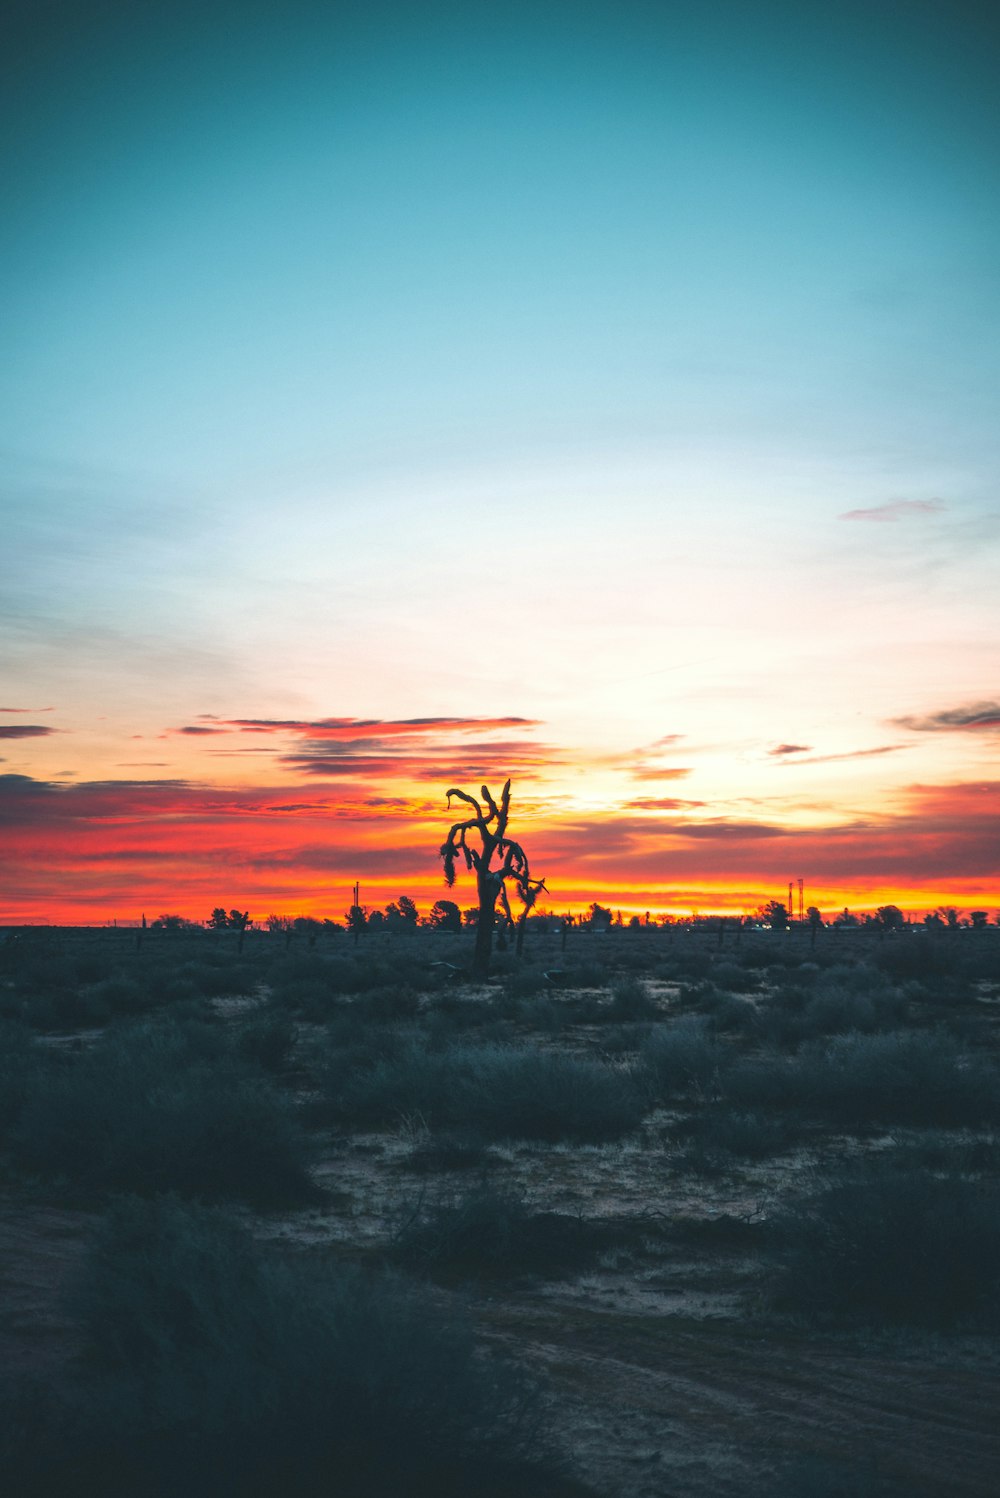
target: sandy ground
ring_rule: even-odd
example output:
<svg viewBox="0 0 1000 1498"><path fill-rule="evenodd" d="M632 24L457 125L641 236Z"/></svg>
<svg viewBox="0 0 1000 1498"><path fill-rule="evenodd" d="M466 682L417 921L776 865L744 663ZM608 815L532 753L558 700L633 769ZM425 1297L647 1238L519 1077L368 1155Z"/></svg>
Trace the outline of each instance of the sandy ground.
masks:
<svg viewBox="0 0 1000 1498"><path fill-rule="evenodd" d="M761 1267L735 1242L703 1254L669 1235L669 1223L681 1220L751 1222L765 1215L788 1184L822 1170L823 1158L859 1150L858 1141L832 1138L718 1176L698 1177L671 1167L668 1114L651 1117L640 1136L623 1144L594 1147L514 1145L492 1149L490 1173L537 1208L625 1226L622 1252L607 1252L579 1276L549 1283L433 1289L430 1294L461 1297L489 1343L527 1362L546 1376L552 1433L579 1475L603 1498L741 1498L767 1492L770 1476L802 1456L841 1461L900 1480L916 1498L994 1498L1000 1489L1000 1348L985 1338L909 1334L813 1333L766 1316L756 1295ZM323 1204L285 1216L243 1217L256 1233L298 1252L377 1255L421 1192L446 1192L469 1182L468 1174L452 1172L428 1179L407 1172L406 1160L421 1136L420 1120L410 1120L392 1132L326 1137L315 1177L329 1194ZM0 1218L0 1357L6 1367L45 1377L78 1351L74 1327L61 1302L97 1218L21 1192L7 1195ZM258 997L218 1005L225 1014L244 1016Z"/></svg>

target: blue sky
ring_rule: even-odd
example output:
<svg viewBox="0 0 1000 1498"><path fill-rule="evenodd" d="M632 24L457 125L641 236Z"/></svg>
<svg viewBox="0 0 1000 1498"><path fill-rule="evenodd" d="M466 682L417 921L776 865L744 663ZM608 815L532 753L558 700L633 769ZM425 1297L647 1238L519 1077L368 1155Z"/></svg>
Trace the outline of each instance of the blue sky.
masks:
<svg viewBox="0 0 1000 1498"><path fill-rule="evenodd" d="M614 795L614 775L595 762L679 731L703 748L707 796L764 795L766 744L798 739L835 753L884 747L890 720L997 697L998 385L1000 286L1000 36L988 8L962 5L634 4L610 5L31 4L12 8L4 94L0 464L7 545L0 567L4 698L64 713L65 737L25 742L4 756L12 773L111 775L127 741L206 711L237 716L521 714L546 722L580 767L574 793L599 803ZM914 780L958 780L990 771L989 742L960 735L914 743ZM816 784L816 796L854 807L902 782L891 758L860 761L851 783ZM167 758L162 772L207 775L207 765Z"/></svg>

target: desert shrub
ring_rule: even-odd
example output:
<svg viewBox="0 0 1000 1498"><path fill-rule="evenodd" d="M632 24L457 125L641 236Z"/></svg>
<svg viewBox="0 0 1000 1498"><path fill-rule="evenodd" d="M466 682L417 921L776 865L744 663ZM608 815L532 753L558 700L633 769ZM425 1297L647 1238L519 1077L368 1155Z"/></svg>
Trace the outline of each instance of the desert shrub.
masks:
<svg viewBox="0 0 1000 1498"><path fill-rule="evenodd" d="M890 1157L898 1169L926 1169L960 1175L988 1174L1000 1179L1000 1137L994 1134L985 1136L977 1132L929 1129L916 1133L896 1135Z"/></svg>
<svg viewBox="0 0 1000 1498"><path fill-rule="evenodd" d="M757 977L740 964L730 959L716 961L711 971L713 981L721 989L728 992L740 994L757 987Z"/></svg>
<svg viewBox="0 0 1000 1498"><path fill-rule="evenodd" d="M412 1018L418 1013L420 1002L417 992L408 985L391 984L377 986L358 996L353 1004L366 1019L381 1022Z"/></svg>
<svg viewBox="0 0 1000 1498"><path fill-rule="evenodd" d="M701 1017L685 1016L677 1020L652 1027L640 1053L641 1066L655 1097L665 1100L677 1094L708 1091L714 1088L729 1059L728 1054L714 1037L709 1022Z"/></svg>
<svg viewBox="0 0 1000 1498"><path fill-rule="evenodd" d="M533 1213L520 1196L495 1184L481 1183L459 1195L440 1200L412 1214L394 1240L393 1257L403 1265L436 1275L467 1277L485 1275L501 1277L548 1276L566 1274L588 1262L606 1243L606 1234L589 1230L579 1218L550 1212Z"/></svg>
<svg viewBox="0 0 1000 1498"><path fill-rule="evenodd" d="M672 977L693 980L705 980L710 978L714 961L713 951L703 947L676 947L671 956Z"/></svg>
<svg viewBox="0 0 1000 1498"><path fill-rule="evenodd" d="M696 1115L685 1127L684 1134L703 1148L741 1159L760 1160L778 1153L789 1146L793 1133L788 1121L758 1112L737 1110L723 1105L716 1105Z"/></svg>
<svg viewBox="0 0 1000 1498"><path fill-rule="evenodd" d="M746 1107L794 1107L823 1116L843 1125L880 1122L957 1126L993 1121L1000 1113L1000 1074L990 1062L965 1054L948 1034L937 1030L840 1035L824 1045L807 1046L794 1058L768 1056L738 1064L725 1077L725 1093L731 1103Z"/></svg>
<svg viewBox="0 0 1000 1498"><path fill-rule="evenodd" d="M796 1058L766 1052L761 1056L735 1061L726 1074L722 1089L725 1101L733 1107L745 1110L802 1108L809 1102L802 1070Z"/></svg>
<svg viewBox="0 0 1000 1498"><path fill-rule="evenodd" d="M6 1021L0 1023L0 1138L4 1137L16 1120L33 1088L36 1069L38 1065L37 1048L30 1030L22 1024Z"/></svg>
<svg viewBox="0 0 1000 1498"><path fill-rule="evenodd" d="M638 1021L655 1017L660 1014L660 1009L645 983L633 977L619 980L612 986L609 1016L614 1022Z"/></svg>
<svg viewBox="0 0 1000 1498"><path fill-rule="evenodd" d="M483 1169L489 1164L490 1158L487 1144L480 1134L470 1130L455 1129L436 1133L428 1132L418 1140L403 1163L405 1169L418 1173L434 1173L440 1171Z"/></svg>
<svg viewBox="0 0 1000 1498"><path fill-rule="evenodd" d="M896 1027L905 1016L908 1005L905 995L879 981L868 992L853 984L842 986L825 975L814 994L806 998L798 997L793 1006L774 1001L763 1007L758 1018L758 1030L763 1040L785 1047L794 1047L809 1039L855 1032L868 1034Z"/></svg>
<svg viewBox="0 0 1000 1498"><path fill-rule="evenodd" d="M252 961L235 958L211 960L212 953L209 957L182 963L171 976L164 975L164 981L168 990L177 982L187 983L196 992L205 997L220 997L253 993L261 976L258 968Z"/></svg>
<svg viewBox="0 0 1000 1498"><path fill-rule="evenodd" d="M778 1306L815 1316L852 1314L886 1322L946 1325L970 1318L995 1322L1000 1314L1000 1194L995 1187L959 1177L942 1178L926 1170L898 1170L891 1161L833 1183L813 1197L790 1206L774 1221L772 1232L782 1260L773 1289Z"/></svg>
<svg viewBox="0 0 1000 1498"><path fill-rule="evenodd" d="M513 1016L520 1025L527 1029L549 1035L556 1035L565 1029L569 1019L566 1003L549 997L542 997L535 999L521 1002L516 1005Z"/></svg>
<svg viewBox="0 0 1000 1498"><path fill-rule="evenodd" d="M298 1033L295 1025L286 1015L279 1013L266 1013L243 1024L236 1037L235 1045L236 1053L248 1061L257 1062L266 1072L277 1073L286 1065Z"/></svg>
<svg viewBox="0 0 1000 1498"><path fill-rule="evenodd" d="M711 1029L716 1034L732 1034L756 1036L760 1029L760 1020L757 1008L753 1001L744 997L738 997L726 991L717 991L703 999L700 1006L702 1012L710 1017Z"/></svg>
<svg viewBox="0 0 1000 1498"><path fill-rule="evenodd" d="M299 1498L327 1498L332 1490L359 1498L383 1498L389 1493L448 1498L475 1492L499 1498L500 1492L559 1493L559 1479L533 1463L538 1454L537 1389L514 1367L477 1351L469 1326L399 1281L276 1258L217 1216L170 1200L132 1201L116 1205L92 1256L77 1302L92 1352L87 1382L7 1401L7 1420L0 1422L0 1454L11 1490L31 1498L58 1492L62 1498L167 1498L180 1492L195 1498L269 1498L284 1492Z"/></svg>
<svg viewBox="0 0 1000 1498"><path fill-rule="evenodd" d="M539 966L522 963L506 974L503 985L504 990L508 997L516 1001L531 999L548 989L549 985L543 969Z"/></svg>
<svg viewBox="0 0 1000 1498"><path fill-rule="evenodd" d="M118 1015L137 1015L150 1007L149 994L135 978L122 974L117 974L84 987L79 997L99 1005L106 1013Z"/></svg>
<svg viewBox="0 0 1000 1498"><path fill-rule="evenodd" d="M432 1128L467 1128L479 1131L485 1139L524 1138L593 1142L620 1137L639 1125L643 1104L631 1075L602 1062L523 1047L495 1045L452 1045L438 1052L430 1051L422 1040L414 1038L366 1071L343 1078L339 1101L340 1111L353 1120L375 1123L404 1116L420 1115Z"/></svg>
<svg viewBox="0 0 1000 1498"><path fill-rule="evenodd" d="M996 1117L1000 1108L1000 1075L995 1067L981 1059L965 1055L946 1033L936 1030L835 1037L823 1051L806 1053L802 1058L809 1088L830 1117L948 1125L983 1122Z"/></svg>
<svg viewBox="0 0 1000 1498"><path fill-rule="evenodd" d="M214 1037L208 1027L153 1026L146 1024L112 1034L90 1052L54 1059L38 1078L11 1138L16 1159L23 1168L48 1176L66 1177L75 1189L88 1194L119 1190L147 1193L172 1190L196 1197L239 1197L262 1205L306 1198L313 1192L306 1167L306 1145L288 1101L230 1056L213 1056Z"/></svg>

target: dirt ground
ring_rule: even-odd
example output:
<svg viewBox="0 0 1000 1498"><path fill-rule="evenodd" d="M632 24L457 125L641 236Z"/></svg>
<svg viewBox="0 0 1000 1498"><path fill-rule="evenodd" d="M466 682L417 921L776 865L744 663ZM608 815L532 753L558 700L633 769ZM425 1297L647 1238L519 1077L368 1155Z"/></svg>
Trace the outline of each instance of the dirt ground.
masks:
<svg viewBox="0 0 1000 1498"><path fill-rule="evenodd" d="M640 1133L622 1143L594 1146L515 1144L490 1147L489 1177L512 1187L535 1209L568 1214L618 1230L618 1244L567 1279L438 1283L428 1293L460 1300L474 1317L485 1343L530 1364L545 1380L550 1431L576 1475L603 1498L759 1498L795 1463L811 1460L890 1480L918 1498L995 1498L1000 1488L1000 1348L989 1336L809 1329L770 1313L759 1292L761 1271L740 1230L764 1217L790 1183L823 1173L824 1161L879 1147L879 1137L801 1139L783 1154L713 1174L691 1175L670 1163L670 1114L649 1115ZM406 1165L422 1134L421 1119L411 1119L388 1131L344 1135L327 1130L315 1176L327 1195L313 1207L280 1215L240 1214L256 1234L296 1252L379 1259L400 1220L425 1193L446 1193L469 1183L460 1170L418 1177ZM59 1205L54 1191L20 1184L0 1197L0 1360L18 1372L45 1377L78 1352L75 1330L63 1300L97 1220L96 1214ZM243 1018L266 998L260 993L238 1002L219 1001L221 1018ZM723 1227L703 1242L676 1232L678 1222Z"/></svg>

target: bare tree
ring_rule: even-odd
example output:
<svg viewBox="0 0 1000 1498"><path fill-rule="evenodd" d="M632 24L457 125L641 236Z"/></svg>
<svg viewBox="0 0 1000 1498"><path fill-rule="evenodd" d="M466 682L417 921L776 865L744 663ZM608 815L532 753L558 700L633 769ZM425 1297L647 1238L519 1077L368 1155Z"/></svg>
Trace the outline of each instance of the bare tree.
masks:
<svg viewBox="0 0 1000 1498"><path fill-rule="evenodd" d="M485 784L481 788L482 802L457 788L447 791L447 805L454 796L474 809L473 816L452 826L440 852L443 859L446 885L454 885L456 860L461 854L468 870L476 872L479 909L473 964L473 975L482 979L488 974L498 902L507 921L513 926L506 886L507 879L513 882L525 907L523 919L544 887L544 881L531 879L527 856L519 843L507 837L511 781L507 779L498 806ZM469 834L476 834L480 844L477 848L469 842ZM495 856L500 861L494 866Z"/></svg>

